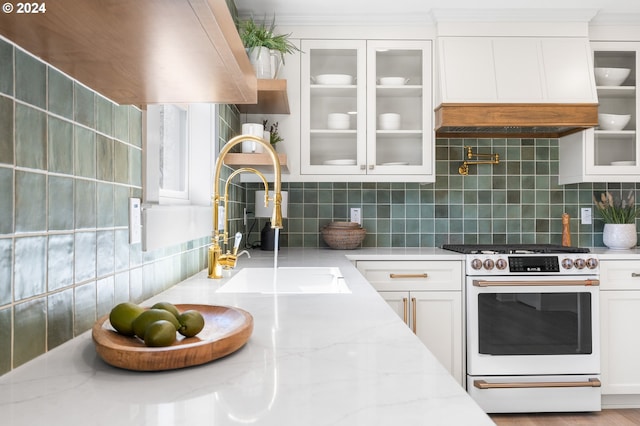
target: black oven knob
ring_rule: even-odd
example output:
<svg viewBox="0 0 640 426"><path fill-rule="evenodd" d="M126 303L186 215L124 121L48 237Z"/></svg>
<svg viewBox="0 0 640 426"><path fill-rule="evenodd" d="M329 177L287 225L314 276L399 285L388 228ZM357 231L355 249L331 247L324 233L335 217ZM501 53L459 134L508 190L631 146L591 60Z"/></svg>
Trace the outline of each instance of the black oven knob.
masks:
<svg viewBox="0 0 640 426"><path fill-rule="evenodd" d="M494 267L494 261L491 259L486 259L483 264L484 268L488 270L492 270Z"/></svg>
<svg viewBox="0 0 640 426"><path fill-rule="evenodd" d="M504 259L500 258L496 260L496 268L499 270L505 270L508 265L507 261Z"/></svg>
<svg viewBox="0 0 640 426"><path fill-rule="evenodd" d="M561 263L563 268L569 270L567 269L571 269L573 266L573 262L572 260L568 258L564 258Z"/></svg>
<svg viewBox="0 0 640 426"><path fill-rule="evenodd" d="M471 267L475 270L480 270L482 267L482 262L480 259L474 258L471 262Z"/></svg>
<svg viewBox="0 0 640 426"><path fill-rule="evenodd" d="M598 260L594 258L588 258L586 262L586 265L588 269L593 269L597 268L598 264Z"/></svg>
<svg viewBox="0 0 640 426"><path fill-rule="evenodd" d="M574 261L574 264L577 269L584 269L584 268L586 265L586 263L584 259L579 258Z"/></svg>

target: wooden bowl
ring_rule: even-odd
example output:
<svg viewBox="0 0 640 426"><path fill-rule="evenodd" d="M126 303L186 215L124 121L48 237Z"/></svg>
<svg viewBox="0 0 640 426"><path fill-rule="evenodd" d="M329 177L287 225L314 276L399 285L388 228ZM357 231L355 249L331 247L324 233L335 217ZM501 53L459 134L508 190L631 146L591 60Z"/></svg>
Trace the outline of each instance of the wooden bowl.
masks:
<svg viewBox="0 0 640 426"><path fill-rule="evenodd" d="M109 321L109 315L105 315L94 324L92 331L92 335L97 352L102 359L109 364L124 369L140 371L156 371L176 369L203 364L228 355L240 349L248 340L253 330L253 317L247 312L238 308L223 306L188 304L180 304L176 306L180 312L192 309L198 310L205 317L205 328L196 336L187 338L177 333L177 339L172 345L164 347L147 347L142 340L136 337L125 336L115 331Z"/></svg>

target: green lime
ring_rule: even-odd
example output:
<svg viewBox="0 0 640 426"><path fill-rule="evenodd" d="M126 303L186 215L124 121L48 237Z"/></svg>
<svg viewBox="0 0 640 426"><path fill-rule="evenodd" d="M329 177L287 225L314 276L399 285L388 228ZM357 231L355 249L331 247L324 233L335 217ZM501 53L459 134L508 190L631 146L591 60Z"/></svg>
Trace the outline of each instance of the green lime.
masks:
<svg viewBox="0 0 640 426"><path fill-rule="evenodd" d="M155 321L164 320L168 321L174 325L174 331L176 331L181 325L172 313L162 309L150 309L141 313L133 322L133 330L135 335L143 339L148 326Z"/></svg>
<svg viewBox="0 0 640 426"><path fill-rule="evenodd" d="M133 323L138 316L144 312L143 308L131 302L124 302L115 306L111 311L109 317L110 322L114 329L123 335L132 336L134 335L133 327Z"/></svg>
<svg viewBox="0 0 640 426"><path fill-rule="evenodd" d="M178 319L181 326L178 330L179 333L186 337L192 337L196 335L203 329L205 324L205 320L203 316L199 311L195 310L187 310L180 315Z"/></svg>
<svg viewBox="0 0 640 426"><path fill-rule="evenodd" d="M159 347L171 345L176 339L176 330L174 324L166 320L159 320L149 324L145 331L144 338L145 345L151 347Z"/></svg>
<svg viewBox="0 0 640 426"><path fill-rule="evenodd" d="M176 318L177 319L180 315L180 313L176 306L168 302L158 302L152 306L152 309L162 309L171 312Z"/></svg>

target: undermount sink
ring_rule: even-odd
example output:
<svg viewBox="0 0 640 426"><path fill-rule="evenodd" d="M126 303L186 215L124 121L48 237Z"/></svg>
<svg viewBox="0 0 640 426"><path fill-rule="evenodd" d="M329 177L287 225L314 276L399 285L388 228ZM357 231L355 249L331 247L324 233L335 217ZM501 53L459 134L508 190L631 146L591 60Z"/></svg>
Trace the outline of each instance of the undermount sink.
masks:
<svg viewBox="0 0 640 426"><path fill-rule="evenodd" d="M216 291L220 293L251 293L274 294L330 294L351 293L338 267L280 267L278 268L244 268L237 273L225 284Z"/></svg>

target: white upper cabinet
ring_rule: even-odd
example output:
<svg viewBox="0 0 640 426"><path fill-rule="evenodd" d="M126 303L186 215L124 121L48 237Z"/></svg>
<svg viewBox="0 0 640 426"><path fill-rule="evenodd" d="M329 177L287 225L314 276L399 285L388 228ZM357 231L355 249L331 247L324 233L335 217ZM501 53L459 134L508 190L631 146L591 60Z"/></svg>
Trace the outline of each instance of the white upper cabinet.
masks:
<svg viewBox="0 0 640 426"><path fill-rule="evenodd" d="M461 102L484 103L558 103L597 103L593 73L590 48L586 38L547 38L521 37L440 37L439 42L441 92L436 104Z"/></svg>
<svg viewBox="0 0 640 426"><path fill-rule="evenodd" d="M349 181L406 181L431 182L435 180L434 157L431 58L431 41L302 40L301 47L305 53L301 59L301 156L300 173L302 178L322 180L340 178Z"/></svg>
<svg viewBox="0 0 640 426"><path fill-rule="evenodd" d="M593 42L592 46L595 68L630 68L629 76L619 85L597 84L597 90L599 99L598 114L630 115L629 121L623 128L615 130L605 129L601 126L561 138L559 142L560 167L559 184L587 182L640 182L640 152L637 131L637 113L640 108L640 99L637 94L636 84L640 75L640 42Z"/></svg>

